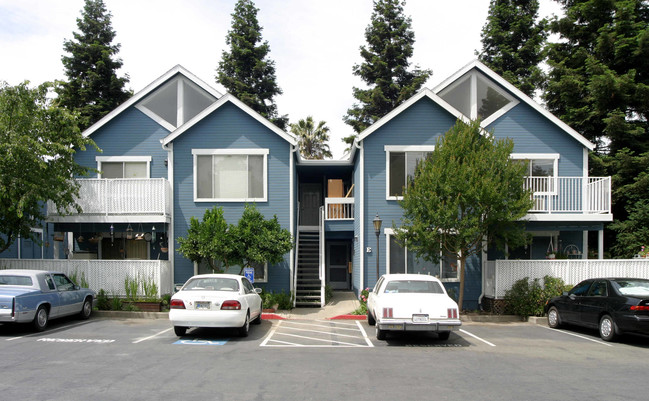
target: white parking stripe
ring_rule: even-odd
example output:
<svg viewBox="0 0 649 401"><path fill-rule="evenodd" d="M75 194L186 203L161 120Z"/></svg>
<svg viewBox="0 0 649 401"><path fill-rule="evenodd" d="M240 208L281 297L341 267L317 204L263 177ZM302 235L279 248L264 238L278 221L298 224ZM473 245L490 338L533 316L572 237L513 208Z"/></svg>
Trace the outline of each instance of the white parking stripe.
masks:
<svg viewBox="0 0 649 401"><path fill-rule="evenodd" d="M362 333L365 340L369 347L374 347L374 346L370 339L368 338L367 334L362 326L358 320L357 319L356 323L359 329Z"/></svg>
<svg viewBox="0 0 649 401"><path fill-rule="evenodd" d="M463 329L460 329L459 331L468 335L480 341L481 341L490 346L495 347L496 345L481 338Z"/></svg>
<svg viewBox="0 0 649 401"><path fill-rule="evenodd" d="M286 324L295 325L314 327L318 327L330 329L334 327L335 326L329 325L322 325L309 323L292 321L283 321L285 322L285 326L286 328ZM348 330L356 332L357 330L358 329L354 328L336 327L338 326L335 327L336 330Z"/></svg>
<svg viewBox="0 0 649 401"><path fill-rule="evenodd" d="M282 324L283 320L279 320L277 324L278 325L273 325L273 327L271 331L270 331L268 335L265 339L260 345L261 347L266 346L266 345L271 337L273 336L279 326Z"/></svg>
<svg viewBox="0 0 649 401"><path fill-rule="evenodd" d="M166 329L153 335L143 338L140 339L132 342L134 344L142 342L153 338L158 336L171 330L173 328L170 328Z"/></svg>
<svg viewBox="0 0 649 401"><path fill-rule="evenodd" d="M305 329L293 327L289 327L285 325L284 324L284 329L307 332L312 333L328 334L332 334L332 332L328 331L324 331L308 329ZM351 335L345 334L335 333L336 336L352 338L360 338L362 337Z"/></svg>
<svg viewBox="0 0 649 401"><path fill-rule="evenodd" d="M583 339L594 342L599 344L604 345L611 347L614 345L608 343L597 340L583 336L573 333L557 329L550 328L545 326L539 326L541 327L550 330L554 332L561 333L568 335L569 335Z"/></svg>
<svg viewBox="0 0 649 401"><path fill-rule="evenodd" d="M310 337L303 336L287 333L276 333L279 335L288 336L298 338L306 339L310 340L323 342L340 344L345 345L357 347L365 347L365 345L350 343L328 339L321 339Z"/></svg>

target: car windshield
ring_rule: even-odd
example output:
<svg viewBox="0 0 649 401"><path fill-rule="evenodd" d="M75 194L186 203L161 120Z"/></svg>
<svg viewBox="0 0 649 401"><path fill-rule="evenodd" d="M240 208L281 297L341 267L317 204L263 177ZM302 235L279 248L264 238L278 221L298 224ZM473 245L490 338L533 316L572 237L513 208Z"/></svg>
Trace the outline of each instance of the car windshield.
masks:
<svg viewBox="0 0 649 401"><path fill-rule="evenodd" d="M209 278L196 278L191 280L184 285L183 290L187 290L192 291L192 290L215 291L226 291L239 292L239 284L236 279L228 278L217 278L211 277Z"/></svg>
<svg viewBox="0 0 649 401"><path fill-rule="evenodd" d="M26 276L10 275L0 275L0 285L31 286L33 285L31 277Z"/></svg>
<svg viewBox="0 0 649 401"><path fill-rule="evenodd" d="M384 292L387 293L424 293L443 294L443 290L439 284L439 283L433 281L411 280L395 280L387 283Z"/></svg>
<svg viewBox="0 0 649 401"><path fill-rule="evenodd" d="M645 297L649 297L649 280L629 279L619 279L617 280L612 280L611 282L615 289L616 288L619 293L623 295Z"/></svg>

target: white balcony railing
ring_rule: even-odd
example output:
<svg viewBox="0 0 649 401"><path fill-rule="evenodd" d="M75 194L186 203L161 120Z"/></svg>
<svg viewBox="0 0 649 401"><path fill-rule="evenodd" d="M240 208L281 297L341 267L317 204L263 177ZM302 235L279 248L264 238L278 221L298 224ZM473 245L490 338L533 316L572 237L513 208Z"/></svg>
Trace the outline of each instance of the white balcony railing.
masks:
<svg viewBox="0 0 649 401"><path fill-rule="evenodd" d="M171 187L169 181L163 178L156 178L152 179L77 179L80 184L79 196L76 202L82 207L82 212L69 215L59 214L53 202L48 202L48 221L73 221L80 216L148 216L155 219L165 218L171 215Z"/></svg>
<svg viewBox="0 0 649 401"><path fill-rule="evenodd" d="M346 197L326 197L325 200L325 220L354 220L354 198Z"/></svg>
<svg viewBox="0 0 649 401"><path fill-rule="evenodd" d="M535 213L568 213L591 214L611 214L611 177L526 177L525 187L533 191L534 205L530 212Z"/></svg>

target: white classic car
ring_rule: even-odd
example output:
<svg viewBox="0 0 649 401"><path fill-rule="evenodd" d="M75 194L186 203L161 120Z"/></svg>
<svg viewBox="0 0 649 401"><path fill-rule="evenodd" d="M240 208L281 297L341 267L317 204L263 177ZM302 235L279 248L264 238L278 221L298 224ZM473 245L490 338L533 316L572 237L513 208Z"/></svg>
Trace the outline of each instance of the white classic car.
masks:
<svg viewBox="0 0 649 401"><path fill-rule="evenodd" d="M458 305L447 294L442 284L437 278L425 275L403 274L387 274L380 277L374 288L369 294L367 302L367 314L368 324L376 326L376 336L378 340L385 340L387 331L425 331L436 332L441 340L448 340L451 331L459 330L461 324Z"/></svg>
<svg viewBox="0 0 649 401"><path fill-rule="evenodd" d="M177 336L184 336L189 327L207 327L220 328L231 327L238 328L240 336L248 336L250 323L257 324L261 323L262 315L262 301L259 295L261 289L253 287L250 281L243 276L228 274L204 274L191 277L171 299L169 318Z"/></svg>

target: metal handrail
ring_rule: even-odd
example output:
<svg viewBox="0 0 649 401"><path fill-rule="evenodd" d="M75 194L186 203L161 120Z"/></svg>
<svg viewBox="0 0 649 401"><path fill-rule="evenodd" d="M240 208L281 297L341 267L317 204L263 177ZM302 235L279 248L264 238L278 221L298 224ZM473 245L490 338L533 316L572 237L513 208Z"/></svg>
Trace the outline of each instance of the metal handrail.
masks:
<svg viewBox="0 0 649 401"><path fill-rule="evenodd" d="M299 217L300 219L300 204L301 203L297 202L296 225L296 236L294 240L295 242L294 268L293 275L293 292L294 290L293 299L293 307L296 308L297 290L298 264L300 230Z"/></svg>
<svg viewBox="0 0 649 401"><path fill-rule="evenodd" d="M321 307L324 307L325 303L325 231L324 226L325 210L324 206L320 206L319 231L319 278L321 282Z"/></svg>

